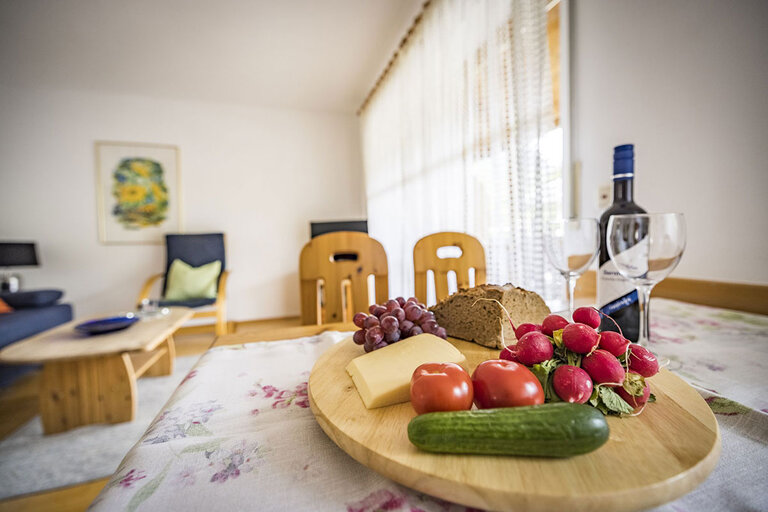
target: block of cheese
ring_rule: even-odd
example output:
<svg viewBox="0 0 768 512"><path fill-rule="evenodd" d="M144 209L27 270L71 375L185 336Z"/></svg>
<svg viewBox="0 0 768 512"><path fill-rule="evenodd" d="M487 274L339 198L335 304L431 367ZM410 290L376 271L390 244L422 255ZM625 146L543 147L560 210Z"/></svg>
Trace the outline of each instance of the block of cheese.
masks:
<svg viewBox="0 0 768 512"><path fill-rule="evenodd" d="M351 377L365 405L369 409L410 401L410 380L415 369L421 364L433 362L441 363L450 362L460 364L465 361L464 355L450 343L434 335L424 333L357 357L347 365L346 370Z"/></svg>

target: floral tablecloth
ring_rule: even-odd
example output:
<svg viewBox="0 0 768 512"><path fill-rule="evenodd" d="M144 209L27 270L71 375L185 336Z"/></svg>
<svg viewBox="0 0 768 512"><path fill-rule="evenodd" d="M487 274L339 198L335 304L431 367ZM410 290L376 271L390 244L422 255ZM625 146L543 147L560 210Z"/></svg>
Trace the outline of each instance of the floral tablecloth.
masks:
<svg viewBox="0 0 768 512"><path fill-rule="evenodd" d="M320 354L349 333L326 333L319 336L290 340L217 347L207 352L180 385L140 441L130 451L91 508L96 511L137 510L317 510L361 512L376 511L461 511L469 509L403 487L363 466L342 452L321 430L308 407L307 382L310 369ZM697 490L678 500L655 509L659 511L768 510L768 317L704 307L655 298L652 304L652 350L671 360L670 368L700 390L720 422L723 453L715 471Z"/></svg>

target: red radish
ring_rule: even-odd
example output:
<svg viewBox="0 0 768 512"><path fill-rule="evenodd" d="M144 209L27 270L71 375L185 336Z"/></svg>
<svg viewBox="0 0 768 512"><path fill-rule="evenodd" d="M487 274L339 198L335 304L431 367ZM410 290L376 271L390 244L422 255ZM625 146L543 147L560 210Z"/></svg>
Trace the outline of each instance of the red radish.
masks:
<svg viewBox="0 0 768 512"><path fill-rule="evenodd" d="M517 355L517 345L509 345L502 350L500 354L499 359L507 360L515 362L518 362Z"/></svg>
<svg viewBox="0 0 768 512"><path fill-rule="evenodd" d="M562 336L562 340L565 347L573 352L581 354L586 354L592 351L599 344L599 335L595 330L587 325L578 323L566 325L563 331Z"/></svg>
<svg viewBox="0 0 768 512"><path fill-rule="evenodd" d="M526 334L520 339L516 345L516 351L517 361L527 366L531 366L553 358L554 349L550 339L541 333L533 331Z"/></svg>
<svg viewBox="0 0 768 512"><path fill-rule="evenodd" d="M609 352L614 356L618 357L626 353L626 350L630 342L620 334L618 332L610 331L602 331L600 334L599 347Z"/></svg>
<svg viewBox="0 0 768 512"><path fill-rule="evenodd" d="M590 376L595 383L602 384L611 384L614 386L621 386L625 377L625 373L624 369L616 357L606 350L598 349L591 354L585 357L582 361L582 367Z"/></svg>
<svg viewBox="0 0 768 512"><path fill-rule="evenodd" d="M588 373L582 369L578 367L570 365L563 365L556 368L553 375L552 385L556 393L563 401L582 404L588 402L593 390L593 383Z"/></svg>
<svg viewBox="0 0 768 512"><path fill-rule="evenodd" d="M541 332L547 336L552 336L554 331L562 329L570 323L567 320L561 316L555 314L551 314L546 317L542 323L542 328Z"/></svg>
<svg viewBox="0 0 768 512"><path fill-rule="evenodd" d="M650 395L650 387L648 383L646 383L643 392L642 396L636 396L632 395L626 391L623 387L619 387L615 388L615 389L619 396L631 406L636 409L644 405L647 401ZM635 372L629 372L630 374Z"/></svg>
<svg viewBox="0 0 768 512"><path fill-rule="evenodd" d="M652 376L658 373L659 365L655 356L647 349L637 344L630 344L629 369L647 378Z"/></svg>
<svg viewBox="0 0 768 512"><path fill-rule="evenodd" d="M600 313L595 308L589 307L581 307L574 310L572 317L574 322L587 325L597 330L601 323Z"/></svg>
<svg viewBox="0 0 768 512"><path fill-rule="evenodd" d="M526 334L530 332L541 332L542 328L541 325L534 324L530 323L525 323L518 325L515 329L514 325L513 328L515 333L515 337L519 340Z"/></svg>

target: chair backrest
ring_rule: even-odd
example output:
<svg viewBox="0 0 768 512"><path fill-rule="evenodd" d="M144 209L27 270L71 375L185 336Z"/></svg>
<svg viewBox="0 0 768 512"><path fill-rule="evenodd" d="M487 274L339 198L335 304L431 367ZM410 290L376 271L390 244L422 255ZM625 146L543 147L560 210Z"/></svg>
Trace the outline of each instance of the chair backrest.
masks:
<svg viewBox="0 0 768 512"><path fill-rule="evenodd" d="M452 232L441 232L423 237L415 244L413 252L414 261L415 291L416 297L425 304L427 300L427 287L428 271L432 270L434 275L436 299L439 301L449 296L448 275L450 271L455 272L458 289L470 287L470 269L474 269L474 285L486 284L486 264L484 248L480 242L472 236L464 233ZM448 257L442 258L438 256L438 250L444 247L458 247L461 251L461 255L457 257Z"/></svg>
<svg viewBox="0 0 768 512"><path fill-rule="evenodd" d="M224 234L220 233L212 233L208 234L166 234L166 267L165 274L167 275L171 265L175 259L180 259L191 266L196 267L218 260L221 261L221 270L225 271L225 251ZM165 281L164 279L163 294L165 294Z"/></svg>
<svg viewBox="0 0 768 512"><path fill-rule="evenodd" d="M380 243L366 234L358 232L334 232L315 237L302 248L300 259L300 276L302 315L302 324L317 324L337 322L351 322L354 314L359 311L367 311L370 304L369 298L368 277L373 274L375 281L375 299L377 303L384 303L388 297L388 269L386 252Z"/></svg>

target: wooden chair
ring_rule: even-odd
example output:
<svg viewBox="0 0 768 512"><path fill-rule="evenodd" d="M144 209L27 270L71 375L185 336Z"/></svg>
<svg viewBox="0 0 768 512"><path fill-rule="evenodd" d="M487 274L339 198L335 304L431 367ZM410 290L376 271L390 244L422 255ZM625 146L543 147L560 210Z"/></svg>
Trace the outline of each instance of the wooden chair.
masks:
<svg viewBox="0 0 768 512"><path fill-rule="evenodd" d="M351 322L354 314L360 311L367 311L370 304L369 298L368 277L373 274L375 281L375 299L377 303L384 303L388 298L388 268L386 252L380 243L364 233L344 231L325 234L314 238L302 248L300 259L300 287L303 324L322 324L334 322Z"/></svg>
<svg viewBox="0 0 768 512"><path fill-rule="evenodd" d="M464 233L452 232L441 232L423 237L415 244L413 252L416 296L421 302L426 303L427 299L427 288L428 270L432 270L434 275L436 298L438 302L449 296L448 279L448 272L455 271L458 289L470 287L470 268L475 270L475 285L486 284L486 264L484 248L480 242L472 236ZM458 247L462 253L459 257L439 258L437 250L444 247Z"/></svg>
<svg viewBox="0 0 768 512"><path fill-rule="evenodd" d="M166 283L166 278L172 262L177 258L194 267L198 267L217 260L221 261L221 272L218 279L217 295L215 299L209 299L203 298L184 301L175 301L159 300L159 306L181 306L193 308L198 308L213 305L213 310L196 311L193 318L210 317L215 317L215 335L227 334L226 309L226 292L227 280L229 272L225 269L225 252L224 235L220 233L211 234L166 234L166 272L151 276L145 283L139 295L137 304L149 298L152 289L157 280L163 279L162 295L165 295Z"/></svg>

